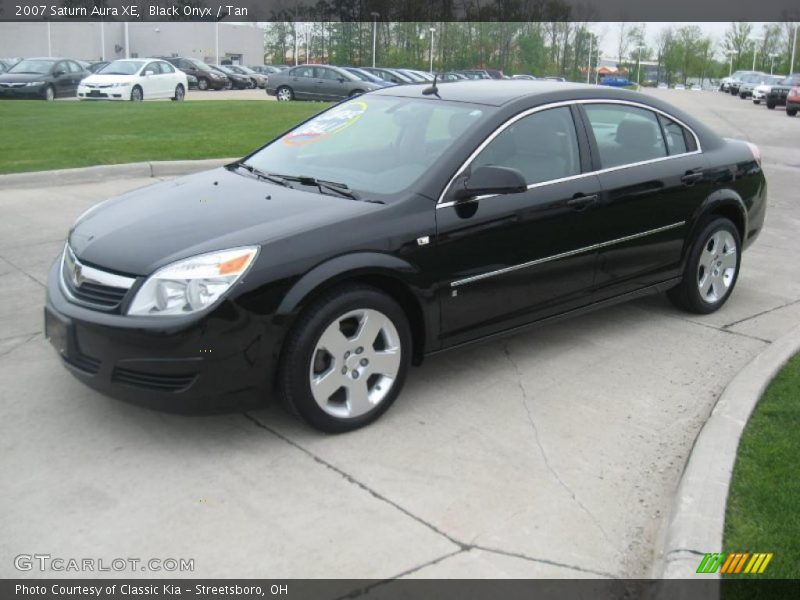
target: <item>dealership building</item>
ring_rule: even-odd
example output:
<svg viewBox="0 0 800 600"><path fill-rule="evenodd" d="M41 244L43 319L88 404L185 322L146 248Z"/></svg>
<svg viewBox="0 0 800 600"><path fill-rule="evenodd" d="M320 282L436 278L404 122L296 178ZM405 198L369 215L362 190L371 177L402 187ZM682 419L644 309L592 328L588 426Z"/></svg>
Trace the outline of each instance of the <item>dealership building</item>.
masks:
<svg viewBox="0 0 800 600"><path fill-rule="evenodd" d="M209 63L219 62L250 65L259 65L264 63L264 30L252 23L218 23L206 21L182 21L178 22L132 22L127 24L120 22L48 22L0 23L0 57L58 56L90 61L155 56L180 56L196 58Z"/></svg>

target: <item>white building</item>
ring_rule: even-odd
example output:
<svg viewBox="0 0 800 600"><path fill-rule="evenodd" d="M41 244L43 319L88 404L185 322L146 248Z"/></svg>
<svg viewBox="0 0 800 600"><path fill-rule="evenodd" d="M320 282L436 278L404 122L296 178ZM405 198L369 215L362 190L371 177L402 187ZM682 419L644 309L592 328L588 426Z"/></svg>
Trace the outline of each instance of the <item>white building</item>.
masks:
<svg viewBox="0 0 800 600"><path fill-rule="evenodd" d="M124 22L44 22L0 23L0 57L58 56L90 61L153 56L180 56L196 58L209 63L217 62L217 48L219 61L250 65L263 65L264 45L264 30L254 24L219 23L203 21L184 21L180 22L132 22L128 24L127 41Z"/></svg>

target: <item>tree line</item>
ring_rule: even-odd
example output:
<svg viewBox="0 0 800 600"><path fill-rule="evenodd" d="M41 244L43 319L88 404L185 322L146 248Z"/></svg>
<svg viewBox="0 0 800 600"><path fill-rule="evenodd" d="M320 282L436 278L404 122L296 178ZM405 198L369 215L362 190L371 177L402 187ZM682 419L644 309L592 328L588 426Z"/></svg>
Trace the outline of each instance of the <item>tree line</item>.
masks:
<svg viewBox="0 0 800 600"><path fill-rule="evenodd" d="M721 78L731 70L752 68L754 55L756 70L788 73L795 22L765 23L757 32L752 23L731 23L723 37L716 39L706 33L700 25L665 26L652 33L647 31L647 25L625 22L608 25L574 20L574 14L567 11L557 20L518 22L449 22L325 21L301 22L290 20L268 23L265 29L265 62L294 64L296 47L298 62L357 65L371 65L374 31L376 64L428 70L431 57L431 28L435 29L432 43L434 71L473 68L494 68L509 74L525 73L539 76L554 75L577 81L585 80L588 66L593 69L610 59L634 76L639 61L654 63L648 72L653 74L654 83ZM598 47L614 47L614 57L598 55Z"/></svg>

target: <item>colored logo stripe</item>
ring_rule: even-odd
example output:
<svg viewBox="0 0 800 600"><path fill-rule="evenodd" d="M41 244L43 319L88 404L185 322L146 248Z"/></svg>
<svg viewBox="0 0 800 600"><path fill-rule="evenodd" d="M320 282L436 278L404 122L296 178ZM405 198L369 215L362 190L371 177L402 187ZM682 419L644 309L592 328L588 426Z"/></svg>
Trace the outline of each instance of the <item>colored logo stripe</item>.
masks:
<svg viewBox="0 0 800 600"><path fill-rule="evenodd" d="M725 574L737 574L741 573L750 574L760 574L764 572L767 566L773 557L773 553L706 553L698 566L696 572L706 574L715 573L718 571Z"/></svg>

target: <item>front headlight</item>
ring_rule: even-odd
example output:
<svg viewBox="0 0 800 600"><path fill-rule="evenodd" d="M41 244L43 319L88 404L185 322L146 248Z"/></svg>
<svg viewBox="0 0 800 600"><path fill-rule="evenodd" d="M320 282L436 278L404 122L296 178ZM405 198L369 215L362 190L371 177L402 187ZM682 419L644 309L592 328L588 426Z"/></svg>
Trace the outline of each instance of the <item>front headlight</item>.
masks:
<svg viewBox="0 0 800 600"><path fill-rule="evenodd" d="M116 82L118 83L113 83L109 85L109 87L114 88L122 87L126 87L131 85L131 82Z"/></svg>
<svg viewBox="0 0 800 600"><path fill-rule="evenodd" d="M200 255L179 261L160 269L148 278L137 293L128 311L128 315L143 315L147 316L192 314L204 310L216 302L224 294L243 276L253 262L258 252L258 247L243 247Z"/></svg>
<svg viewBox="0 0 800 600"><path fill-rule="evenodd" d="M33 82L27 82L25 85L29 87L38 86L44 85L46 83L43 81L37 81Z"/></svg>

